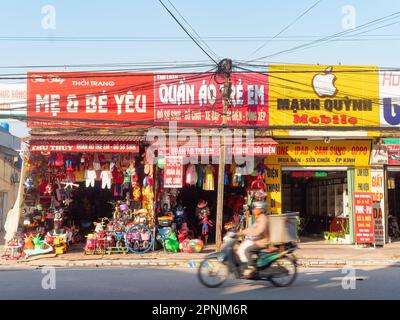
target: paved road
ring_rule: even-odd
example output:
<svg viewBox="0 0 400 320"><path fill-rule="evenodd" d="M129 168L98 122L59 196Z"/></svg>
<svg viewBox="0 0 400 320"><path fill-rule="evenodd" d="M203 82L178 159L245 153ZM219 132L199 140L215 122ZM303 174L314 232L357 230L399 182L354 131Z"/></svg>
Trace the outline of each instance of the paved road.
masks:
<svg viewBox="0 0 400 320"><path fill-rule="evenodd" d="M42 274L42 270L0 270L0 299L178 299L182 300L189 299L211 300L216 299L367 299L400 299L400 268L393 268L356 270L355 289L343 290L342 285L343 275L340 269L300 269L300 273L295 283L289 288L274 288L269 283L244 280L230 280L219 289L209 289L202 286L196 278L195 270L189 269L164 269L144 268L140 269L124 268L110 268L106 269L56 269L56 289L43 290L42 286L43 278L47 274ZM51 284L46 277L45 284Z"/></svg>

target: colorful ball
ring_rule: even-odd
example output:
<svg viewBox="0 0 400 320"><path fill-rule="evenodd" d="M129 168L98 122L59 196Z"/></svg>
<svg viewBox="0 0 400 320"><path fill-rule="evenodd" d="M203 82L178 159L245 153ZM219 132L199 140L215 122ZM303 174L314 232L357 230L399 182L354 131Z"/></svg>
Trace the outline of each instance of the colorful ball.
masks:
<svg viewBox="0 0 400 320"><path fill-rule="evenodd" d="M198 253L202 251L204 246L204 244L202 240L200 239L193 239L191 240L190 240L188 245L192 250L194 252Z"/></svg>

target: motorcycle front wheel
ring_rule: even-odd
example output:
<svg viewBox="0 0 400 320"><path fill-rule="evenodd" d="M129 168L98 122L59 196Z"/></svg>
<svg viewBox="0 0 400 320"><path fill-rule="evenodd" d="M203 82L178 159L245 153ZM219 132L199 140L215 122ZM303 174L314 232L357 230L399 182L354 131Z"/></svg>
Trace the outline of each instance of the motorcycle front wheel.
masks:
<svg viewBox="0 0 400 320"><path fill-rule="evenodd" d="M291 285L295 280L297 276L297 263L294 257L285 256L273 262L269 268L273 273L270 279L270 281L274 286L279 287L286 287Z"/></svg>
<svg viewBox="0 0 400 320"><path fill-rule="evenodd" d="M200 282L207 287L211 288L215 288L220 286L229 278L229 273L228 266L224 264L215 257L211 258L207 258L201 262L198 271L198 277Z"/></svg>

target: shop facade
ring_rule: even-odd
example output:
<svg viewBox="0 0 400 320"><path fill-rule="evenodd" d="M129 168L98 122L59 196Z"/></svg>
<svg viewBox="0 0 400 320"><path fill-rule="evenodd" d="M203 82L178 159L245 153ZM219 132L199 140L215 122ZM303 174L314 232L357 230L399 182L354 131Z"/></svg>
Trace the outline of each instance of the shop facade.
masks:
<svg viewBox="0 0 400 320"><path fill-rule="evenodd" d="M371 158L373 139L359 139L355 140L339 139L289 139L275 139L279 144L276 156L266 157L266 177L269 203L272 213L299 212L301 225L299 230L304 239L316 240L321 239L329 240L333 243L352 244L360 241L359 222L354 213L354 194L361 193L370 193L373 201L373 220L368 226L373 234L373 245L385 245L385 234L383 166L371 165Z"/></svg>
<svg viewBox="0 0 400 320"><path fill-rule="evenodd" d="M210 234L209 239L213 239L215 230L240 224L241 219L238 215L243 207L250 204L255 188L264 189L269 213L299 212L301 220L300 231L307 237L332 240L336 243L366 243L382 245L387 242L388 206L393 207L396 202L386 189L388 174L395 167L389 169L376 151L377 138L384 135L378 128L383 125L378 100L380 92L378 68L374 66L316 66L291 64L287 65L270 65L266 74L233 73L230 80L231 85L225 124L222 118L224 81L214 74L198 74L70 73L68 77L61 73L52 74L40 73L29 74L28 89L28 122L32 129L33 136L46 140L50 132L56 132L57 139L74 131L84 140L95 135L103 149L85 151L98 156L110 153L133 154L134 162L147 164L144 155L151 142L145 141L146 132L156 129L165 133L164 139L175 138L175 145L167 143L157 150L162 157L145 170L152 173L147 181L144 169L135 168L135 173L143 171L137 179L141 197L147 192L142 189L150 181L153 203L149 219L155 224L159 216L164 218L166 227L170 227L171 217L185 209L185 214L197 217L188 222L196 237L203 236L203 226ZM254 149L228 151L244 156L253 155L255 160L252 168L244 172L242 164L225 162L224 181L224 217L222 225L215 226L217 203L218 159L221 140L194 144L176 143L182 137L167 131L172 122L178 131L189 131L200 139L202 129L223 129L223 125L233 130L249 128L255 132ZM137 143L138 150L108 150L110 137L136 140L128 143ZM210 225L196 213L200 202L208 205ZM363 196L370 198L371 207L365 207L366 217L359 216L361 202L356 202ZM49 156L48 150L40 150L33 137L31 153ZM81 153L64 143L65 150L52 150L67 153ZM95 182L102 184L101 169L96 173ZM327 88L323 79L332 79L332 85ZM197 157L199 162L186 162L187 158ZM133 184L129 194L134 197ZM377 128L371 134L367 128ZM209 159L204 164L201 157Z"/></svg>

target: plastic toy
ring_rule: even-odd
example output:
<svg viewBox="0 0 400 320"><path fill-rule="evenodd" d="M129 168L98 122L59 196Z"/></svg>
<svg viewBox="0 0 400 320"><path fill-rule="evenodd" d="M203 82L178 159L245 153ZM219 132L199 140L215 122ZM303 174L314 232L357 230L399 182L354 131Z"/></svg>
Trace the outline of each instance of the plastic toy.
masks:
<svg viewBox="0 0 400 320"><path fill-rule="evenodd" d="M21 238L14 237L14 238L7 242L7 245L5 246L5 250L1 258L9 260L16 260L20 258L22 254L23 243Z"/></svg>
<svg viewBox="0 0 400 320"><path fill-rule="evenodd" d="M177 253L179 248L179 243L175 233L173 232L169 234L164 243L165 249L168 253L170 251L176 253Z"/></svg>
<svg viewBox="0 0 400 320"><path fill-rule="evenodd" d="M190 241L189 239L188 245L192 250L194 252L199 253L203 250L204 246L204 244L202 240L198 239L191 239Z"/></svg>
<svg viewBox="0 0 400 320"><path fill-rule="evenodd" d="M207 244L208 240L209 227L211 227L213 226L213 222L209 220L207 215L203 215L202 219L199 224L202 224L202 235L203 235L205 240L205 244Z"/></svg>
<svg viewBox="0 0 400 320"><path fill-rule="evenodd" d="M53 251L53 247L47 243L43 240L42 239L41 241L39 236L37 236L34 238L34 242L35 244L34 249L25 249L23 253L26 259L33 255L36 255L45 254Z"/></svg>

